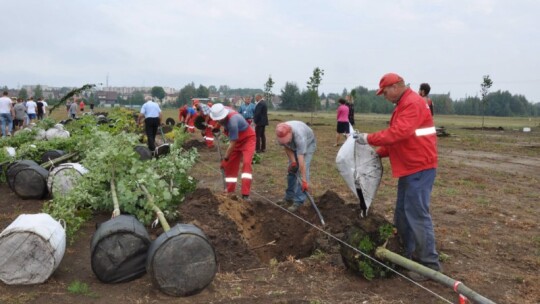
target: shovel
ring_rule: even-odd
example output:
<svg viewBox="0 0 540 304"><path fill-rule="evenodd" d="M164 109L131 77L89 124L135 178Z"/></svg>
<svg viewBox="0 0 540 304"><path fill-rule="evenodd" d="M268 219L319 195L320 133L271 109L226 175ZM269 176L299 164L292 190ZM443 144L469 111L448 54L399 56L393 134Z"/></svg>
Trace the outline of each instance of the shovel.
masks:
<svg viewBox="0 0 540 304"><path fill-rule="evenodd" d="M155 156L157 157L168 154L170 151L170 145L167 141L165 137L161 126L159 126L159 129L162 137L163 143L155 148Z"/></svg>
<svg viewBox="0 0 540 304"><path fill-rule="evenodd" d="M223 159L223 158L220 146L220 135L218 135L216 136L217 144L217 148L219 155L220 159L220 163ZM223 189L226 190L226 183L224 170L220 165L220 170L222 177L223 185Z"/></svg>
<svg viewBox="0 0 540 304"><path fill-rule="evenodd" d="M315 203L313 198L308 191L304 191L304 192L308 198L310 200L311 204L315 210L316 213L319 218L322 225L323 226L325 226L325 222L323 217L319 209ZM300 185L302 184L302 180L298 174L297 173L297 178Z"/></svg>

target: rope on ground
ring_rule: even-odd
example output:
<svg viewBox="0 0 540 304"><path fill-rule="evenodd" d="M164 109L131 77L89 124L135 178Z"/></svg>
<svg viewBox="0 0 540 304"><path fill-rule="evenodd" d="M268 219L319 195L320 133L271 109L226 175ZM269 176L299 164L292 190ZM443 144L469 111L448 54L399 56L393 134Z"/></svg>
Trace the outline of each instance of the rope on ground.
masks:
<svg viewBox="0 0 540 304"><path fill-rule="evenodd" d="M405 275L389 267L385 264L358 249L335 236L334 235L315 225L305 219L283 207L271 200L255 191L252 190L251 193L255 194L260 198L270 203L285 212L301 221L322 233L340 243L346 246L367 258L384 267L424 290L443 301L452 304L453 302L447 299L426 287L416 282L409 278ZM218 173L220 173L216 169L203 162L198 162Z"/></svg>

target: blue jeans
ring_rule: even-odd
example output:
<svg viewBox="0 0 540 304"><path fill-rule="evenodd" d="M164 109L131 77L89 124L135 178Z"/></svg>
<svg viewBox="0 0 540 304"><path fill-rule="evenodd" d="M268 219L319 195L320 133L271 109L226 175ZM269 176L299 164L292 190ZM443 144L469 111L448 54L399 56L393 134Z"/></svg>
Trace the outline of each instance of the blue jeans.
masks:
<svg viewBox="0 0 540 304"><path fill-rule="evenodd" d="M10 113L2 113L1 112L0 117L2 132L2 137L4 137L7 135L6 132L6 123L9 131L7 132L11 133L13 128L13 121Z"/></svg>
<svg viewBox="0 0 540 304"><path fill-rule="evenodd" d="M414 257L419 262L425 266L429 267L436 270L440 269L438 258L438 254L435 248L435 239L433 226L431 217L429 212L430 198L436 174L436 169L429 169L399 178L398 187L397 199L394 218L394 222L399 234L405 248L405 257L410 259Z"/></svg>
<svg viewBox="0 0 540 304"><path fill-rule="evenodd" d="M298 177L301 177L299 169L297 173L287 173L287 187L285 195L285 200L292 200L298 203L304 203L307 196L301 189L301 184ZM308 153L304 155L307 183L310 179L310 164L312 159L313 153ZM296 151L295 153L295 159L297 159Z"/></svg>

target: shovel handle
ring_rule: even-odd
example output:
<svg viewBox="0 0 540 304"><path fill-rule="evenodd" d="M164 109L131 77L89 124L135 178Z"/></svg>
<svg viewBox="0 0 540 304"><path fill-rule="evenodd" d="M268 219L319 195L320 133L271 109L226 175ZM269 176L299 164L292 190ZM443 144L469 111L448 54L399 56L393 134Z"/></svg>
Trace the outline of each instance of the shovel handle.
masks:
<svg viewBox="0 0 540 304"><path fill-rule="evenodd" d="M316 213L319 218L322 225L323 226L325 226L325 222L323 217L319 209L315 203L313 198L309 193L308 191L304 191L304 192L308 198L310 200L311 204L315 210Z"/></svg>
<svg viewBox="0 0 540 304"><path fill-rule="evenodd" d="M216 140L217 148L219 155L220 159L220 163L223 159L223 158L220 146L220 135L216 136ZM225 178L225 174L224 169L220 167L220 172L222 176L223 185L223 189L226 190L227 187Z"/></svg>
<svg viewBox="0 0 540 304"><path fill-rule="evenodd" d="M309 200L310 200L311 204L315 210L316 213L319 218L322 225L323 226L325 226L325 222L323 217L319 209L315 203L313 198L307 190L302 192L305 193ZM298 173L297 174L297 179L301 186L302 183L302 180Z"/></svg>

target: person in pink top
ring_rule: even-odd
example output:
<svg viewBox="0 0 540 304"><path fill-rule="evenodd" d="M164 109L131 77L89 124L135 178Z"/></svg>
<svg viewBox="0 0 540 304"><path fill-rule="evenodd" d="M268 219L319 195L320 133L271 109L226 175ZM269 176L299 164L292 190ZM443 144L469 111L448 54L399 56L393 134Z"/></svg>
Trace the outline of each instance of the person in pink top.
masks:
<svg viewBox="0 0 540 304"><path fill-rule="evenodd" d="M349 114L349 109L346 104L348 102L344 99L339 99L338 102L340 104L337 109L337 128L336 143L334 144L334 148L340 145L339 140L340 142L340 137L345 136L345 137L349 135L349 122L348 118Z"/></svg>

